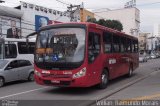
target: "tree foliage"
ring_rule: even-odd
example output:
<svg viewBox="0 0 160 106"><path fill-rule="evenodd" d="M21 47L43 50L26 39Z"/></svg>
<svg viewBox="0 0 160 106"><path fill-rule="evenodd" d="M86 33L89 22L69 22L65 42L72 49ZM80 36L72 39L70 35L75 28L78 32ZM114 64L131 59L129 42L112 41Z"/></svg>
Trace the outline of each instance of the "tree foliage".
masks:
<svg viewBox="0 0 160 106"><path fill-rule="evenodd" d="M87 20L87 22L90 22L98 24L104 26L111 28L116 30L121 31L123 30L123 26L121 22L117 20L107 20L101 19L97 21L95 18L90 18L92 19Z"/></svg>

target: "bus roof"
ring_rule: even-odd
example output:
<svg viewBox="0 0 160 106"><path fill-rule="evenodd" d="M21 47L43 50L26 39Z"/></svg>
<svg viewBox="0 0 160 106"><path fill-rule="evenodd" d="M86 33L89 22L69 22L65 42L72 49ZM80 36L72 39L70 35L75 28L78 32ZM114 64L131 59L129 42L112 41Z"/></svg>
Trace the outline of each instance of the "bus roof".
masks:
<svg viewBox="0 0 160 106"><path fill-rule="evenodd" d="M123 32L117 31L119 30L115 30L111 28L109 28L104 26L89 22L70 22L68 23L61 23L51 24L40 28L40 30L47 29L54 27L67 26L69 25L74 26L85 26L95 28L100 29L104 31L107 31L113 33L117 33L119 35L128 37L134 39L138 39L138 38L127 34Z"/></svg>

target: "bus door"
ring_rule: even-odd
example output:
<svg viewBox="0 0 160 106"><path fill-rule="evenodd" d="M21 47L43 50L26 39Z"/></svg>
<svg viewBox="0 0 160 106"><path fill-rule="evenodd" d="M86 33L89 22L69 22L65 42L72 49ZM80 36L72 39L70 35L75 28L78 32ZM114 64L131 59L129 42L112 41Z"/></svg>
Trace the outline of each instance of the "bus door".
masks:
<svg viewBox="0 0 160 106"><path fill-rule="evenodd" d="M120 37L118 35L114 34L113 33L112 40L112 58L108 61L111 61L108 63L112 64L113 70L112 68L112 72L113 76L112 74L113 78L114 78L119 76L122 70L121 68L122 66L120 58L121 57L120 52Z"/></svg>
<svg viewBox="0 0 160 106"><path fill-rule="evenodd" d="M100 71L102 70L101 67L101 54L100 56L101 48L101 39L100 35L102 34L100 31L96 32L91 32L90 30L88 37L88 57L89 67L91 78L91 83L95 84L95 83L99 81Z"/></svg>
<svg viewBox="0 0 160 106"><path fill-rule="evenodd" d="M130 41L124 37L121 37L121 64L122 64L121 68L122 70L120 74L122 75L126 73L127 73L129 66L129 62L128 64L129 58L128 51L129 53L131 48L129 48L131 47L127 45L130 45Z"/></svg>
<svg viewBox="0 0 160 106"><path fill-rule="evenodd" d="M104 52L104 57L105 61L104 65L106 65L103 67L107 67L109 69L110 79L112 79L116 77L117 75L117 69L116 71L117 67L116 69L117 65L117 59L116 61L117 58L115 54L113 52L113 48L112 50L113 46L112 39L113 38L113 34L108 32L104 32L103 34L103 38Z"/></svg>

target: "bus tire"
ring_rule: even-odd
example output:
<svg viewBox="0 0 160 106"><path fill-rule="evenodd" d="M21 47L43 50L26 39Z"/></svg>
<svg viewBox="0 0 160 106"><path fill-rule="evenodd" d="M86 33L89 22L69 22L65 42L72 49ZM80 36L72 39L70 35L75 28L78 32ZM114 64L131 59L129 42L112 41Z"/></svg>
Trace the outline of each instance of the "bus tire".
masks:
<svg viewBox="0 0 160 106"><path fill-rule="evenodd" d="M35 73L31 72L28 77L28 81L34 81L34 74Z"/></svg>
<svg viewBox="0 0 160 106"><path fill-rule="evenodd" d="M3 77L0 77L0 87L2 87L4 85L5 81Z"/></svg>
<svg viewBox="0 0 160 106"><path fill-rule="evenodd" d="M107 70L103 70L103 71L101 75L101 79L100 77L101 81L98 85L98 88L101 89L105 89L107 87L109 80L108 76L109 78L108 71Z"/></svg>
<svg viewBox="0 0 160 106"><path fill-rule="evenodd" d="M129 69L127 75L127 77L131 77L133 74L133 68L131 64L129 67Z"/></svg>

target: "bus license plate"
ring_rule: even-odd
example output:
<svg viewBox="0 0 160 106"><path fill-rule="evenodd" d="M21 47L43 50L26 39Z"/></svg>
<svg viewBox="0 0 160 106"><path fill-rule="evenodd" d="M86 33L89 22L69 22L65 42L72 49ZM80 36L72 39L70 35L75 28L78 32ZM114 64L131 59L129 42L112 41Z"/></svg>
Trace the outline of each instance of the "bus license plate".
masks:
<svg viewBox="0 0 160 106"><path fill-rule="evenodd" d="M51 80L52 83L60 83L60 81L58 80Z"/></svg>

